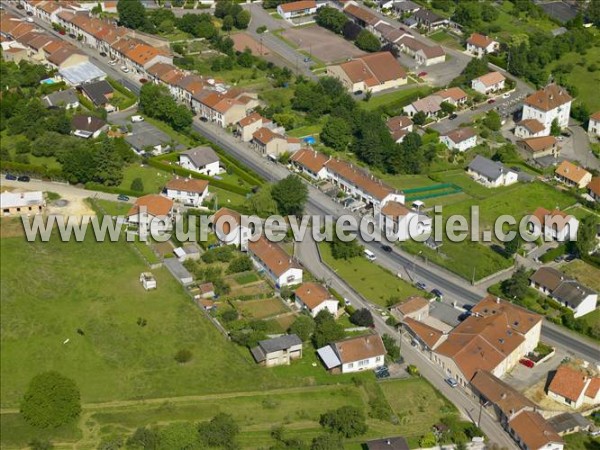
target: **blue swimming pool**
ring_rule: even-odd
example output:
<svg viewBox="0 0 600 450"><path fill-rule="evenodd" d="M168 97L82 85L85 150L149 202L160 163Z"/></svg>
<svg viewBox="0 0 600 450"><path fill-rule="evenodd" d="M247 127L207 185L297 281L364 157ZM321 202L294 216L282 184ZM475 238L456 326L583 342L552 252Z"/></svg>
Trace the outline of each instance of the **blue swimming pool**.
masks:
<svg viewBox="0 0 600 450"><path fill-rule="evenodd" d="M49 78L47 79L41 80L40 84L47 84L49 85L57 83L57 81L53 78Z"/></svg>

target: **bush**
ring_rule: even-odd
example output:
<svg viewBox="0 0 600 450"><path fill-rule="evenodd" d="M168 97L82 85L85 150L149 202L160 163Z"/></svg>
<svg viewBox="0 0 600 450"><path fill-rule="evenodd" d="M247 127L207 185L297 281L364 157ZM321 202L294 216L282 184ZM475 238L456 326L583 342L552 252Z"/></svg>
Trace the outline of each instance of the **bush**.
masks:
<svg viewBox="0 0 600 450"><path fill-rule="evenodd" d="M353 406L344 406L335 410L331 410L321 415L319 423L325 428L335 433L337 433L347 438L359 436L365 433L368 429L363 412L359 409Z"/></svg>
<svg viewBox="0 0 600 450"><path fill-rule="evenodd" d="M81 414L81 407L80 392L74 381L55 371L41 373L32 379L21 403L21 413L26 422L37 428L54 428L73 421Z"/></svg>
<svg viewBox="0 0 600 450"><path fill-rule="evenodd" d="M178 363L183 364L189 362L192 358L192 352L188 349L181 349L176 353L174 358Z"/></svg>
<svg viewBox="0 0 600 450"><path fill-rule="evenodd" d="M566 245L562 244L557 247L548 251L539 258L542 263L547 263L552 261L556 258L563 255L567 252L567 248Z"/></svg>
<svg viewBox="0 0 600 450"><path fill-rule="evenodd" d="M262 34L266 32L267 31L267 27L264 25L257 27L256 31L258 34Z"/></svg>
<svg viewBox="0 0 600 450"><path fill-rule="evenodd" d="M225 322L232 322L238 319L239 316L237 311L233 309L229 310L227 310L221 314L221 319Z"/></svg>
<svg viewBox="0 0 600 450"><path fill-rule="evenodd" d="M227 273L238 273L253 270L253 265L252 261L249 256L245 255L241 255L243 256L238 257L231 261L227 269Z"/></svg>
<svg viewBox="0 0 600 450"><path fill-rule="evenodd" d="M139 177L138 177L134 179L133 180L131 184L130 189L133 191L139 192L143 192L144 191L144 187L142 179Z"/></svg>
<svg viewBox="0 0 600 450"><path fill-rule="evenodd" d="M350 322L358 326L367 327L372 327L374 324L373 317L370 311L365 308L360 308L350 315Z"/></svg>

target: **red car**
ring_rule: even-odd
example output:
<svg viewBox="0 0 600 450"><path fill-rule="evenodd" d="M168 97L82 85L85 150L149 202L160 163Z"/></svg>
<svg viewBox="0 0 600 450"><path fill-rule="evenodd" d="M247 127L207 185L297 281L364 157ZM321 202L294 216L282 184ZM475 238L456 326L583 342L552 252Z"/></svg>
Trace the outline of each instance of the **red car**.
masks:
<svg viewBox="0 0 600 450"><path fill-rule="evenodd" d="M524 358L519 360L519 363L529 368L533 368L534 366L534 362L528 359Z"/></svg>
<svg viewBox="0 0 600 450"><path fill-rule="evenodd" d="M491 104L495 103L495 99L491 99L486 103Z"/></svg>
<svg viewBox="0 0 600 450"><path fill-rule="evenodd" d="M418 77L422 77L420 78L427 76L427 72L423 72L425 71L421 72L418 75Z"/></svg>
<svg viewBox="0 0 600 450"><path fill-rule="evenodd" d="M144 78L140 78L139 82L142 84L144 84L148 82L148 80Z"/></svg>

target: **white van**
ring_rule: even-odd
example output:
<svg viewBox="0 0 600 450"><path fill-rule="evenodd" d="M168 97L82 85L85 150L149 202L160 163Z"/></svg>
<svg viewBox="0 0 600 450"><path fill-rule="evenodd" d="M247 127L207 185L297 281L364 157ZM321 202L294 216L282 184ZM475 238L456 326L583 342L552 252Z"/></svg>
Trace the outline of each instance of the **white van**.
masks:
<svg viewBox="0 0 600 450"><path fill-rule="evenodd" d="M131 122L136 123L143 122L145 118L140 115L133 115L135 116L131 116Z"/></svg>
<svg viewBox="0 0 600 450"><path fill-rule="evenodd" d="M365 249L364 252L363 251L365 257L370 261L375 261L376 259L376 257L374 253L367 249Z"/></svg>

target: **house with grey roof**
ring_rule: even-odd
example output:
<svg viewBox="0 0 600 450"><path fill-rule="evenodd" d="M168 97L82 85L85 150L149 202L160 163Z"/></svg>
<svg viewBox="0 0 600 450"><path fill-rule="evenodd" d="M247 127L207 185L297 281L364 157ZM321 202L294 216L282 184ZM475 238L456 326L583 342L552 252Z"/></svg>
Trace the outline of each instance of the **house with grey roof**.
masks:
<svg viewBox="0 0 600 450"><path fill-rule="evenodd" d="M113 96L114 90L108 81L104 80L96 81L97 82L86 83L81 86L81 90L84 95L92 101L95 106L99 106L104 107L109 104Z"/></svg>
<svg viewBox="0 0 600 450"><path fill-rule="evenodd" d="M480 155L477 155L469 165L466 172L476 181L486 187L490 188L502 186L507 186L516 183L518 180L518 174L516 171L506 168L501 162L491 160Z"/></svg>
<svg viewBox="0 0 600 450"><path fill-rule="evenodd" d="M288 334L271 339L259 341L258 345L250 350L252 355L257 363L267 367L282 365L289 365L292 360L302 358L302 341L296 334Z"/></svg>
<svg viewBox="0 0 600 450"><path fill-rule="evenodd" d="M179 155L179 162L180 166L186 169L194 171L209 176L219 175L222 171L220 165L220 160L217 154L212 148L205 146L199 146L181 153Z"/></svg>
<svg viewBox="0 0 600 450"><path fill-rule="evenodd" d="M588 431L593 424L579 413L566 412L548 419L548 422L560 436L586 431Z"/></svg>
<svg viewBox="0 0 600 450"><path fill-rule="evenodd" d="M421 9L421 6L417 4L410 0L405 0L400 2L396 2L393 4L393 8L396 13L400 15L409 14L413 14L417 12Z"/></svg>
<svg viewBox="0 0 600 450"><path fill-rule="evenodd" d="M581 317L595 310L597 305L598 293L583 285L576 280L568 277L563 273L551 267L540 267L530 278L530 286L535 288L557 301L562 305L572 310L575 318Z"/></svg>
<svg viewBox="0 0 600 450"><path fill-rule="evenodd" d="M78 98L74 89L66 89L68 90L58 91L50 94L42 98L43 103L49 108L52 107L62 107L66 109L78 108L80 104Z"/></svg>

